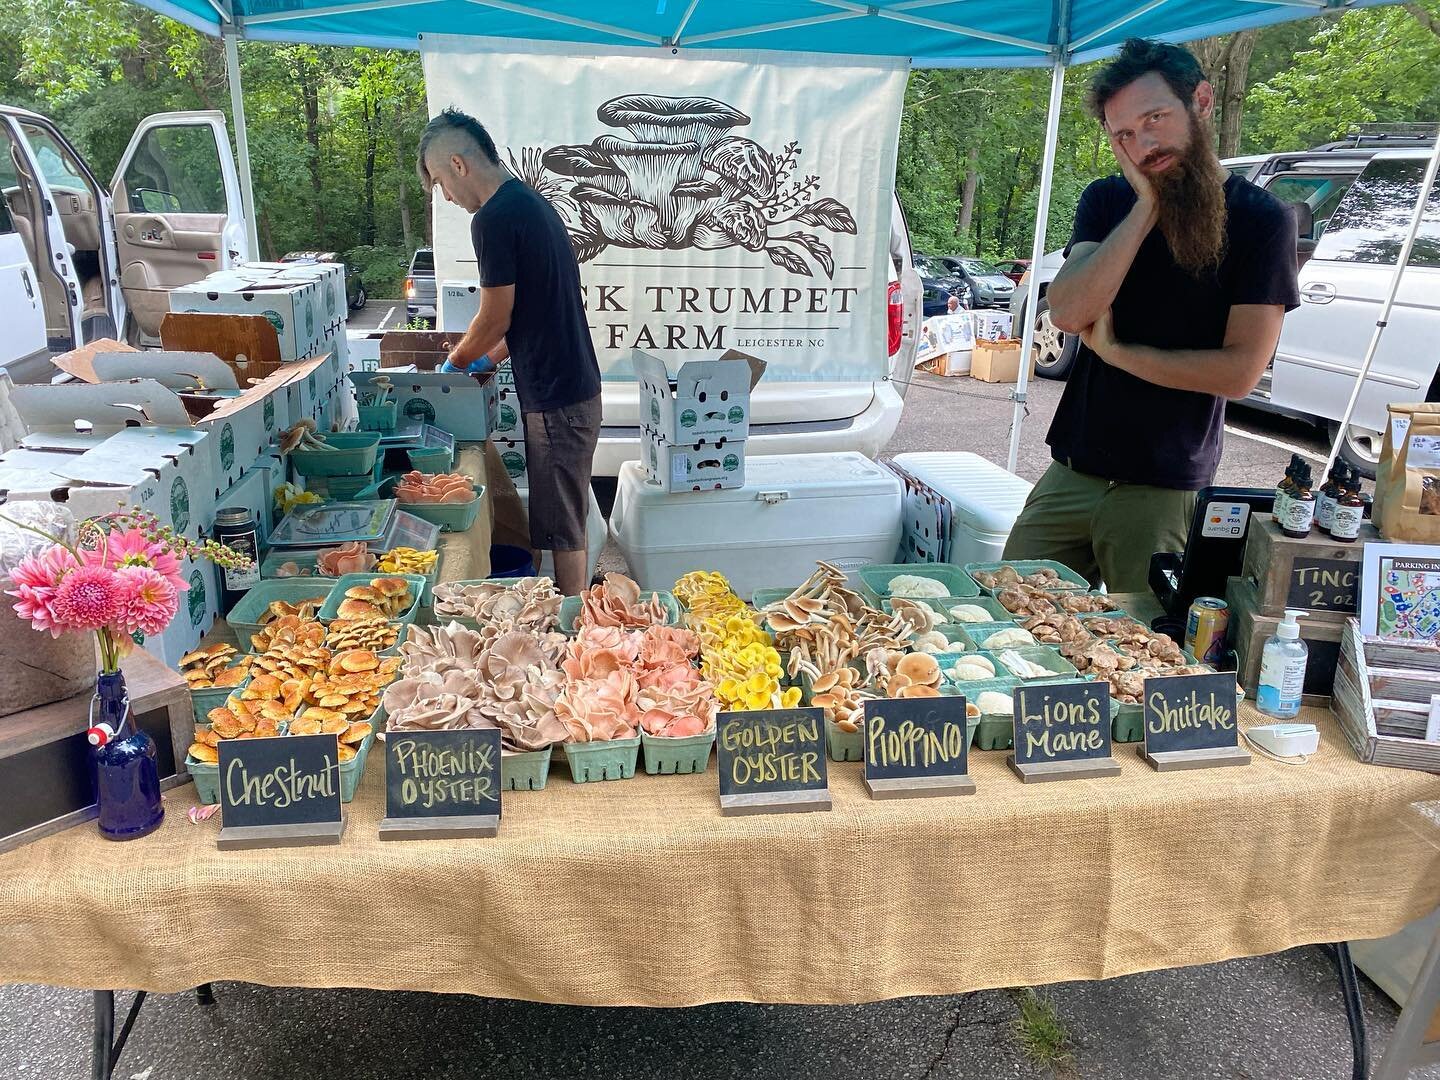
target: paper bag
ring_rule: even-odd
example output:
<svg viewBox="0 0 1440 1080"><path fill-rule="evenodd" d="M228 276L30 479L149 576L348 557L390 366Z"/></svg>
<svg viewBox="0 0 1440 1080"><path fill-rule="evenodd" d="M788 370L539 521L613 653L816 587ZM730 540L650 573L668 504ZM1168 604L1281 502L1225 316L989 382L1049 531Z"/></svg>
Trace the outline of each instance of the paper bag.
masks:
<svg viewBox="0 0 1440 1080"><path fill-rule="evenodd" d="M1440 543L1440 403L1390 404L1377 476L1373 518L1383 537L1393 542Z"/></svg>

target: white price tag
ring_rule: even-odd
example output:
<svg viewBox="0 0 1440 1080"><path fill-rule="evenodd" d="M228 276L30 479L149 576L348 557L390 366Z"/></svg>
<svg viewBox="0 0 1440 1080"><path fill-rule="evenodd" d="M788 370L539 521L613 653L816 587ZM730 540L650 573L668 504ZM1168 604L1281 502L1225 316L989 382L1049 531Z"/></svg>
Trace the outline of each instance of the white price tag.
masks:
<svg viewBox="0 0 1440 1080"><path fill-rule="evenodd" d="M1435 742L1440 742L1440 694L1431 696L1431 701L1426 734L1426 741Z"/></svg>
<svg viewBox="0 0 1440 1080"><path fill-rule="evenodd" d="M1406 458L1406 469L1440 469L1440 436L1426 435L1415 435L1410 437Z"/></svg>
<svg viewBox="0 0 1440 1080"><path fill-rule="evenodd" d="M1399 447L1403 444L1411 422L1408 417L1394 417L1391 421L1391 443L1393 447Z"/></svg>
<svg viewBox="0 0 1440 1080"><path fill-rule="evenodd" d="M683 487L688 484L689 476L689 455L684 453L674 453L671 458L671 483L673 487Z"/></svg>

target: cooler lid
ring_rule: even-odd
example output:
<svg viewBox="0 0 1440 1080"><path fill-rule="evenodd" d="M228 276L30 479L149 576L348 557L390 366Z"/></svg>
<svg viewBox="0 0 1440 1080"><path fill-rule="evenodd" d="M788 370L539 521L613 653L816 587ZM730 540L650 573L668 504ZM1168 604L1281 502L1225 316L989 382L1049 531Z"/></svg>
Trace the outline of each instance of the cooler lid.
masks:
<svg viewBox="0 0 1440 1080"><path fill-rule="evenodd" d="M900 485L893 473L858 452L804 454L747 457L745 461L745 486L736 493L753 499L759 492L772 491L787 491L790 498L835 498L894 493Z"/></svg>
<svg viewBox="0 0 1440 1080"><path fill-rule="evenodd" d="M1002 535L1009 533L1032 488L1031 484L1000 466L975 454L966 452L917 452L895 455L894 464L930 487L952 504L955 523L977 533Z"/></svg>

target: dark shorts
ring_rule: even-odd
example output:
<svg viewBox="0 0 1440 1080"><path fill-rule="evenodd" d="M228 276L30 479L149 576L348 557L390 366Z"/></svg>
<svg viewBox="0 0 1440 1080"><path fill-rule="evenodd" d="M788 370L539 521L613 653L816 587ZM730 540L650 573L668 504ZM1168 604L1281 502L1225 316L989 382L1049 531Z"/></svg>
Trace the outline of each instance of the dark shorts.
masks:
<svg viewBox="0 0 1440 1080"><path fill-rule="evenodd" d="M589 504L592 467L601 421L601 397L597 395L589 400L543 412L523 412L529 486L529 528L532 547L539 550L562 551L586 550L586 517Z"/></svg>

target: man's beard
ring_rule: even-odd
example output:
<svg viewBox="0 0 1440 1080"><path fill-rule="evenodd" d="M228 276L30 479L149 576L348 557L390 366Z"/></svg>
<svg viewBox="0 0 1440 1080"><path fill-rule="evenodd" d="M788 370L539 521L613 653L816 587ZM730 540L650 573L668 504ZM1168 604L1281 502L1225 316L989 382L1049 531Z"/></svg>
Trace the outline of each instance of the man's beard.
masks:
<svg viewBox="0 0 1440 1080"><path fill-rule="evenodd" d="M1218 269L1225 250L1226 231L1225 172L1213 150L1211 124L1192 114L1189 147L1175 155L1175 162L1161 174L1149 174L1157 195L1158 225L1177 264L1197 278ZM1150 155L1154 160L1162 157L1168 151L1160 151Z"/></svg>

